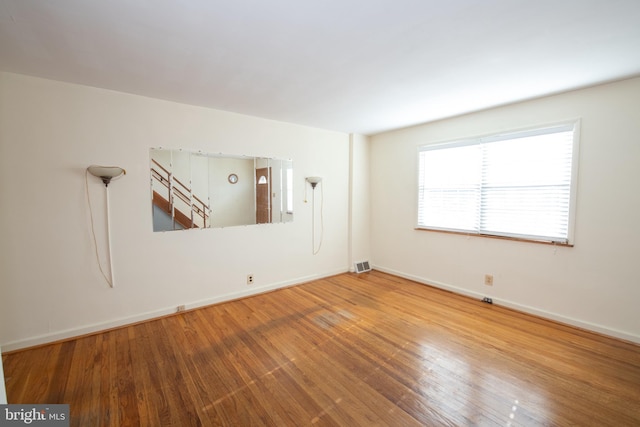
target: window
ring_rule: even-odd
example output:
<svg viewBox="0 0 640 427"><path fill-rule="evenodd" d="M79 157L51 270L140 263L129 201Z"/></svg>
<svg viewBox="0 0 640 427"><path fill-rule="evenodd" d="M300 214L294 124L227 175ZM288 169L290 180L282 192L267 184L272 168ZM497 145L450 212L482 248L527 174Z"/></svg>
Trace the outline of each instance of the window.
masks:
<svg viewBox="0 0 640 427"><path fill-rule="evenodd" d="M575 180L577 168L577 146L579 121L542 128L441 144L419 146L418 220L418 228L450 231L567 244L571 244L573 210L575 205Z"/></svg>

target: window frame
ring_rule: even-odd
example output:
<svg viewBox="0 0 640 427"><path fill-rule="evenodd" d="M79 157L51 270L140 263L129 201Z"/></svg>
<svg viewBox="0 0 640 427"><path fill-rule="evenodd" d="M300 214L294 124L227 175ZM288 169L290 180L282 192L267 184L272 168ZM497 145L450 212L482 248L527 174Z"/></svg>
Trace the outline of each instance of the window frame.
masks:
<svg viewBox="0 0 640 427"><path fill-rule="evenodd" d="M501 239L573 247L575 243L575 231L578 183L580 137L581 121L579 118L521 128L504 130L499 132L417 145L416 158L416 167L415 230L426 231ZM524 236L514 232L496 234L479 231L422 225L419 223L420 217L421 191L422 185L420 181L421 173L421 152L427 151L473 145L520 138L524 135L533 136L537 134L549 134L549 130L567 128L573 128L573 134L571 160L571 173L568 202L569 201L567 233L566 240L555 240L532 236Z"/></svg>

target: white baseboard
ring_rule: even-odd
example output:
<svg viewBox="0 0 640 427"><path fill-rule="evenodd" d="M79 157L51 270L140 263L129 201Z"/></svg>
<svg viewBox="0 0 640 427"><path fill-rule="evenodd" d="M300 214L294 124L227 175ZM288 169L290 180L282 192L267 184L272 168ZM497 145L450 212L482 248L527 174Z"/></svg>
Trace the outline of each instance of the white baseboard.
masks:
<svg viewBox="0 0 640 427"><path fill-rule="evenodd" d="M601 334L635 343L640 344L640 335L633 334L593 323L576 319L555 313L507 300L492 298L494 304L537 316L579 328L595 332ZM411 280L423 284L450 291L454 293L481 300L485 295L454 286L445 283L408 274L376 265L371 267L376 270Z"/></svg>
<svg viewBox="0 0 640 427"><path fill-rule="evenodd" d="M54 332L1 344L3 352L12 351L76 337L153 319L175 313L176 306L169 307L112 320ZM583 321L510 301L493 298L494 304L499 305L562 323L613 337L640 344L640 336L589 322ZM261 286L257 286L226 294L185 304L187 310L206 306L259 294L351 271L346 269L323 274L306 276ZM448 291L480 300L485 295L444 283L408 274L376 265L371 265L374 269Z"/></svg>
<svg viewBox="0 0 640 427"><path fill-rule="evenodd" d="M157 318L176 313L176 305L112 320L54 332L5 343L2 344L2 351L7 352L54 342L99 332ZM188 310L224 302L272 291L278 289L348 272L348 268L337 271L300 277L293 279L261 286L252 286L240 291L225 294L185 304L185 309Z"/></svg>

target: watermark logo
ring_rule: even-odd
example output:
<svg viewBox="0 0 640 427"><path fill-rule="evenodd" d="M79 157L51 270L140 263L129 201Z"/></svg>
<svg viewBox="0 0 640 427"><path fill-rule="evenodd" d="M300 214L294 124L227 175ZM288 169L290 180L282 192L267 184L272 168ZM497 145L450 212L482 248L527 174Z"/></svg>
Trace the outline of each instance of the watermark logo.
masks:
<svg viewBox="0 0 640 427"><path fill-rule="evenodd" d="M20 426L57 427L69 427L69 404L63 404L39 405L19 404L0 404L0 427Z"/></svg>

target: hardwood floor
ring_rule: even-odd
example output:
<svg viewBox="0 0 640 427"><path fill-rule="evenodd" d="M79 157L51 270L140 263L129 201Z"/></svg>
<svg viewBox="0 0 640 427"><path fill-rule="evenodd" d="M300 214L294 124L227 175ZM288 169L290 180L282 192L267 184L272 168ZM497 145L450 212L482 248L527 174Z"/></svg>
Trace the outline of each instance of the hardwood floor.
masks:
<svg viewBox="0 0 640 427"><path fill-rule="evenodd" d="M319 425L365 426L468 426L473 425L640 426L640 347L480 302L375 271L360 275L346 274L69 341L6 354L4 363L9 403L70 403L72 426L166 426L263 425L286 426Z"/></svg>

